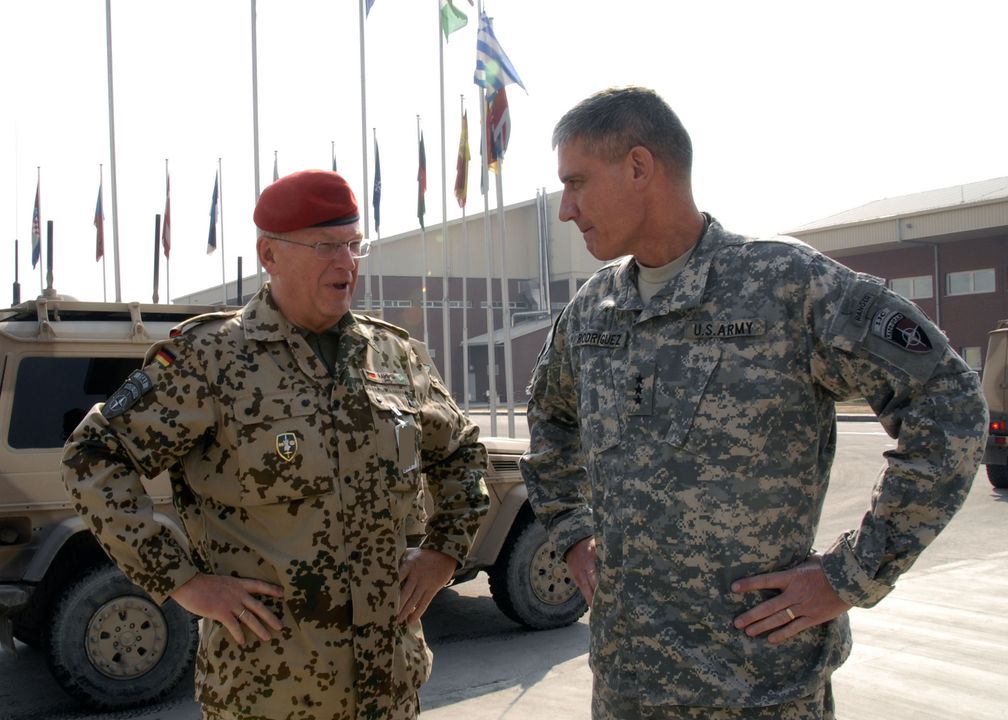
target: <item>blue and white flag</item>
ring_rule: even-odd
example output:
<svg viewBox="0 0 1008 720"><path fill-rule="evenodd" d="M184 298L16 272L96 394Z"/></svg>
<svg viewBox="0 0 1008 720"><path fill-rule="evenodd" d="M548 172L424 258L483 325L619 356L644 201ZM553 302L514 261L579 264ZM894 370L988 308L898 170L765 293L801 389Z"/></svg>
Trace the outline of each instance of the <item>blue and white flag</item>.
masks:
<svg viewBox="0 0 1008 720"><path fill-rule="evenodd" d="M492 94L507 85L513 83L518 85L527 91L511 62L501 47L494 33L491 20L484 11L480 16L479 27L477 37L477 60L474 78L474 83L487 89L488 94Z"/></svg>

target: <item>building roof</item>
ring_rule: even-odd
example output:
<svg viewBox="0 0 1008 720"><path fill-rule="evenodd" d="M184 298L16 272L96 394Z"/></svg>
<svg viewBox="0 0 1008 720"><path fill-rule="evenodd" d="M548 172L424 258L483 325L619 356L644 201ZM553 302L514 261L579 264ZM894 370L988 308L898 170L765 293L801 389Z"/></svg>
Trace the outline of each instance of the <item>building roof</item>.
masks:
<svg viewBox="0 0 1008 720"><path fill-rule="evenodd" d="M889 198L884 198L807 224L793 229L788 234L803 232L895 217L903 217L919 213L952 208L1004 199L1008 198L1008 177L1001 177L992 179Z"/></svg>

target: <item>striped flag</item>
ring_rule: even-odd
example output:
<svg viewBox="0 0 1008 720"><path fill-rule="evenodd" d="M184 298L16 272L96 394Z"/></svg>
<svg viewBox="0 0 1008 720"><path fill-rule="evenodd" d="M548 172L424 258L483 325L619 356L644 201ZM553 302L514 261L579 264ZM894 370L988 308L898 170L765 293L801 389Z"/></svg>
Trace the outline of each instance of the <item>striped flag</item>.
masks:
<svg viewBox="0 0 1008 720"><path fill-rule="evenodd" d="M418 196L417 213L419 222L422 229L424 229L425 199L426 183L426 161L424 141L423 136L421 131L419 142L419 163L417 179L418 183Z"/></svg>
<svg viewBox="0 0 1008 720"><path fill-rule="evenodd" d="M207 254L212 254L216 249L217 243L216 238L218 205L219 181L219 176L215 172L215 182L212 197L212 203L210 211L210 223L207 247Z"/></svg>
<svg viewBox="0 0 1008 720"><path fill-rule="evenodd" d="M477 60L474 81L477 85L486 88L489 95L507 85L514 83L526 89L512 64L495 36L490 19L485 12L480 15L480 20L477 38Z"/></svg>
<svg viewBox="0 0 1008 720"><path fill-rule="evenodd" d="M102 184L100 183L97 199L94 220L94 225L96 228L96 261L100 260L104 254L103 210L102 193Z"/></svg>
<svg viewBox="0 0 1008 720"><path fill-rule="evenodd" d="M31 238L32 236L32 267L34 268L40 260L41 256L40 191L40 177L37 182L37 186L32 219Z"/></svg>
<svg viewBox="0 0 1008 720"><path fill-rule="evenodd" d="M466 204L468 184L468 168L470 157L470 153L468 140L467 119L467 114L464 110L462 120L457 160L456 177L454 191L460 208L464 208Z"/></svg>
<svg viewBox="0 0 1008 720"><path fill-rule="evenodd" d="M375 164L372 201L373 205L375 231L378 232L380 225L380 211L381 189L381 173L379 151L376 138L374 142L375 160Z"/></svg>
<svg viewBox="0 0 1008 720"><path fill-rule="evenodd" d="M170 212L170 182L168 172L166 167L166 196L163 222L162 227L162 245L164 254L167 260L170 256L171 241L170 238L171 233Z"/></svg>
<svg viewBox="0 0 1008 720"><path fill-rule="evenodd" d="M502 159L507 149L510 133L510 114L506 94L506 90L502 88L491 96L486 97L487 106L485 111L487 136L485 145L488 149L487 162L489 169L498 172L498 163Z"/></svg>

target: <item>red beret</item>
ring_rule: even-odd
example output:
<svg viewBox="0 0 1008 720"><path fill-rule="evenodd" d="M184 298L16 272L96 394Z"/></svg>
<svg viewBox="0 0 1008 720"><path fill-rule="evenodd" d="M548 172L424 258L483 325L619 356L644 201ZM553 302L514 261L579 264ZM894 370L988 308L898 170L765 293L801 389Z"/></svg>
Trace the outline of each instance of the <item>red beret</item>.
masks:
<svg viewBox="0 0 1008 720"><path fill-rule="evenodd" d="M253 217L255 225L263 231L279 233L313 227L351 224L359 220L358 208L354 193L344 178L335 172L319 170L306 170L287 175L278 179L262 192L255 208Z"/></svg>

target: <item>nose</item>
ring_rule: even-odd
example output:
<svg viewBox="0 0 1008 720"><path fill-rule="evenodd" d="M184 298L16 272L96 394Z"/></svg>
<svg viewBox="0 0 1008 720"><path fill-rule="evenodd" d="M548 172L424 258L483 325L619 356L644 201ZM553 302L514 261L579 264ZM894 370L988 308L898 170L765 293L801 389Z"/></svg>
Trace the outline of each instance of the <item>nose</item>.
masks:
<svg viewBox="0 0 1008 720"><path fill-rule="evenodd" d="M561 222L564 222L573 220L578 216L577 204L569 197L568 192L564 189L561 198L558 217Z"/></svg>

